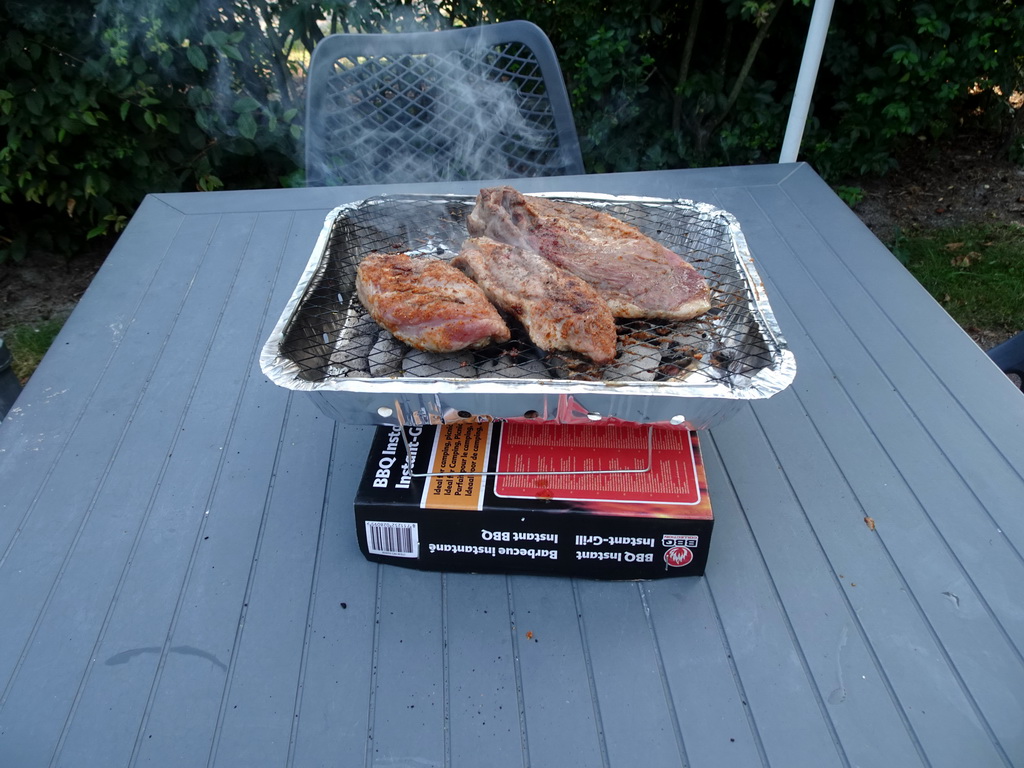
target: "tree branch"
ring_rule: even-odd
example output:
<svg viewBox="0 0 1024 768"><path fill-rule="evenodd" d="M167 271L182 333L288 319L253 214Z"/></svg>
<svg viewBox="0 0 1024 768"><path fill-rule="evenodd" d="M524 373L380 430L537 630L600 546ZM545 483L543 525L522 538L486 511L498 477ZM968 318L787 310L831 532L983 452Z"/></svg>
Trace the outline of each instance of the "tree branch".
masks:
<svg viewBox="0 0 1024 768"><path fill-rule="evenodd" d="M265 32L270 54L270 59L273 63L273 74L283 105L287 108L291 107L294 102L290 72L288 68L288 56L274 23L273 15L269 8L263 0L255 0L253 11L259 13L264 19L263 28ZM257 21L256 29L261 28Z"/></svg>
<svg viewBox="0 0 1024 768"><path fill-rule="evenodd" d="M729 114L737 101L760 48L766 38L770 27L781 9L783 2L779 0L774 7L769 16L759 29L753 41L724 106L717 116L710 123L707 128L708 134L713 133Z"/></svg>
<svg viewBox="0 0 1024 768"><path fill-rule="evenodd" d="M683 99L683 90L688 77L701 13L704 0L695 0L691 12L687 34L680 64L680 69L674 96L672 118L672 133L677 133L681 126Z"/></svg>

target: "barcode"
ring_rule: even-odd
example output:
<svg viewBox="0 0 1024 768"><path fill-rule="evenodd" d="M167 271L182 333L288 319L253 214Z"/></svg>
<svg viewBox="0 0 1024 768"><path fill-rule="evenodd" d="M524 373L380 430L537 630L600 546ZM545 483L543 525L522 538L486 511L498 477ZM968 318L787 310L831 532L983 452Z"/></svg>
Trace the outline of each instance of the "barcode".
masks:
<svg viewBox="0 0 1024 768"><path fill-rule="evenodd" d="M372 521L365 522L368 551L373 554L413 558L418 557L418 523L411 523Z"/></svg>

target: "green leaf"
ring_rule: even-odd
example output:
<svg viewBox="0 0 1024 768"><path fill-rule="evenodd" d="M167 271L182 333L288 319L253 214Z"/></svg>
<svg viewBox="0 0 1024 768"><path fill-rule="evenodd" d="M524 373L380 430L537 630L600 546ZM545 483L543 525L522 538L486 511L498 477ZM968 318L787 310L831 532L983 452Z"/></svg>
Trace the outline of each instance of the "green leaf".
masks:
<svg viewBox="0 0 1024 768"><path fill-rule="evenodd" d="M119 70L111 75L109 81L109 87L114 91L119 93L128 89L132 83L132 72L125 70Z"/></svg>
<svg viewBox="0 0 1024 768"><path fill-rule="evenodd" d="M179 134L181 130L181 120L180 113L176 112L171 112L160 115L160 123L172 133Z"/></svg>
<svg viewBox="0 0 1024 768"><path fill-rule="evenodd" d="M232 108L235 112L240 114L245 113L249 113L259 109L260 103L253 97L247 95L239 98L235 101Z"/></svg>
<svg viewBox="0 0 1024 768"><path fill-rule="evenodd" d="M45 100L42 94L36 91L31 91L25 95L25 105L29 112L35 115L39 116L43 114L45 104Z"/></svg>
<svg viewBox="0 0 1024 768"><path fill-rule="evenodd" d="M197 111L195 114L195 119L196 123L204 133L209 134L213 133L213 126L208 115L204 112Z"/></svg>
<svg viewBox="0 0 1024 768"><path fill-rule="evenodd" d="M239 117L237 124L239 132L244 138L251 140L256 136L258 126L251 113L247 112Z"/></svg>
<svg viewBox="0 0 1024 768"><path fill-rule="evenodd" d="M99 61L95 59L88 59L79 70L82 77L88 80L95 80L102 79L103 75L103 69Z"/></svg>
<svg viewBox="0 0 1024 768"><path fill-rule="evenodd" d="M119 112L121 120L124 121L127 117L131 104L127 101L122 101Z"/></svg>
<svg viewBox="0 0 1024 768"><path fill-rule="evenodd" d="M88 111L81 112L81 117L82 121L89 125L93 127L98 127L99 124L95 116L92 112Z"/></svg>
<svg viewBox="0 0 1024 768"><path fill-rule="evenodd" d="M144 113L144 119L147 124L151 129L156 130L157 128L157 122L156 117L152 111L146 110Z"/></svg>
<svg viewBox="0 0 1024 768"><path fill-rule="evenodd" d="M206 71L208 68L208 61L206 55L198 45L189 45L186 49L186 55L188 60L194 68L200 71Z"/></svg>
<svg viewBox="0 0 1024 768"><path fill-rule="evenodd" d="M203 191L211 191L219 189L223 187L223 183L220 178L212 174L207 174L200 177L198 181L198 187Z"/></svg>
<svg viewBox="0 0 1024 768"><path fill-rule="evenodd" d="M293 138L297 140L301 139L302 131L301 127L297 124L293 124L290 128L290 132Z"/></svg>
<svg viewBox="0 0 1024 768"><path fill-rule="evenodd" d="M195 86L188 89L186 98L189 106L195 109L208 106L212 103L211 92L203 87Z"/></svg>
<svg viewBox="0 0 1024 768"><path fill-rule="evenodd" d="M218 30L211 30L204 35L203 39L203 43L219 48L226 44L228 37L224 31Z"/></svg>

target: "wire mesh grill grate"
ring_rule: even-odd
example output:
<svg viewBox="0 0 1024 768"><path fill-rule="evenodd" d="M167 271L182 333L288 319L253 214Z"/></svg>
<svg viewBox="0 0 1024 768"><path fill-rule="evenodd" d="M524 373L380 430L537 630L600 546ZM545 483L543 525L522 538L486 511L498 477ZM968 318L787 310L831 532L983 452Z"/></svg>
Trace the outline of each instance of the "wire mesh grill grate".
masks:
<svg viewBox="0 0 1024 768"><path fill-rule="evenodd" d="M438 380L521 379L626 383L716 382L739 388L774 363L773 348L754 307L762 286L752 282L738 255L731 216L706 206L679 201L598 201L565 197L559 199L600 207L683 256L705 276L712 293L712 310L702 317L684 322L628 320L618 322L618 355L613 362L602 367L571 353L546 353L533 345L523 329L511 319L512 340L476 351L442 355L409 349L371 320L355 294L356 265L370 252L401 252L447 260L456 256L467 235L465 221L475 202L474 197L409 195L372 198L341 210L334 219L320 261L283 333L280 354L295 364L301 378L315 383L337 379L379 379Z"/></svg>

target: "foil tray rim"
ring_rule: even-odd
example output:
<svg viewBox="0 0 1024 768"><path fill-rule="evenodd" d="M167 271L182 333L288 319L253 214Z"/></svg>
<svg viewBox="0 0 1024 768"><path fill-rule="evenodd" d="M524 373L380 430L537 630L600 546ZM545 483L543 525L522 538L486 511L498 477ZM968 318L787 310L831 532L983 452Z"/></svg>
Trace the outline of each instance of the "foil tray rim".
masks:
<svg viewBox="0 0 1024 768"><path fill-rule="evenodd" d="M469 393L485 395L520 394L609 394L635 396L751 400L768 398L788 387L796 376L796 361L779 328L742 230L733 214L710 203L688 199L573 191L549 191L528 194L538 197L609 203L631 203L677 205L724 218L736 246L738 263L745 273L754 296L751 309L775 346L772 352L772 364L755 374L746 386L738 387L721 383L591 381L576 379L452 379L419 377L381 378L357 377L310 381L299 377L299 366L279 353L286 330L324 258L334 223L345 211L398 198L445 202L474 200L476 195L449 193L386 193L338 205L328 212L305 267L273 330L260 351L259 361L262 372L274 384L293 391L374 394L448 394Z"/></svg>

